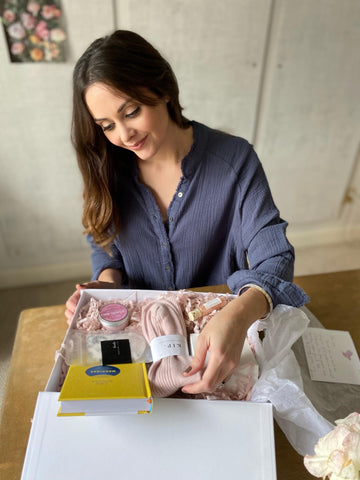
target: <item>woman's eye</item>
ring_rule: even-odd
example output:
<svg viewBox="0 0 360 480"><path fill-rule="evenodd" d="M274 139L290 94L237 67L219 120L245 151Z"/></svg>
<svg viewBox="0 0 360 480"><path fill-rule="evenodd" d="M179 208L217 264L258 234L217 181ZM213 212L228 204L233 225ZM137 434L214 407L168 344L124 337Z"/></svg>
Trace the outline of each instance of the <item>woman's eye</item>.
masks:
<svg viewBox="0 0 360 480"><path fill-rule="evenodd" d="M102 126L103 132L109 131L113 128L113 124L108 124L110 125Z"/></svg>
<svg viewBox="0 0 360 480"><path fill-rule="evenodd" d="M139 106L137 107L133 110L125 115L126 118L133 118L140 112L140 108Z"/></svg>

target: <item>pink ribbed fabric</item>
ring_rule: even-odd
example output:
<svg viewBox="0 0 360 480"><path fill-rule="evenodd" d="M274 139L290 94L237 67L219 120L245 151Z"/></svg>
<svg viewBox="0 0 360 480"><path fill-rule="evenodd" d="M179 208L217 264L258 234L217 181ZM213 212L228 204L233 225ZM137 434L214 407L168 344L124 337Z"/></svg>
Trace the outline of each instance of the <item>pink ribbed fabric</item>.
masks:
<svg viewBox="0 0 360 480"><path fill-rule="evenodd" d="M141 317L141 323L144 336L150 345L153 338L173 334L183 335L187 339L187 334L182 312L179 304L175 298L164 298L147 304L143 306ZM157 361L152 364L148 372L148 377L152 394L155 397L167 397L173 394L183 386L200 380L201 376L200 372L189 377L184 377L183 372L191 363L191 356L170 356Z"/></svg>

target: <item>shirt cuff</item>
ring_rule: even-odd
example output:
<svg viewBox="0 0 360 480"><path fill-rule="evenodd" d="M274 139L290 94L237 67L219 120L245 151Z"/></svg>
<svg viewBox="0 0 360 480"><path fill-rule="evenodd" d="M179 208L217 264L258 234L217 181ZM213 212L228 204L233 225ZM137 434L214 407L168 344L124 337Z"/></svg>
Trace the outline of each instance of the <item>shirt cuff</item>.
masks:
<svg viewBox="0 0 360 480"><path fill-rule="evenodd" d="M273 310L273 304L272 300L270 296L263 288L256 284L252 284L250 283L241 287L238 292L238 296L245 292L242 291L249 288L254 288L261 292L265 297L268 302L269 306L269 312L262 317L261 316L261 320L265 320L268 319L271 314Z"/></svg>

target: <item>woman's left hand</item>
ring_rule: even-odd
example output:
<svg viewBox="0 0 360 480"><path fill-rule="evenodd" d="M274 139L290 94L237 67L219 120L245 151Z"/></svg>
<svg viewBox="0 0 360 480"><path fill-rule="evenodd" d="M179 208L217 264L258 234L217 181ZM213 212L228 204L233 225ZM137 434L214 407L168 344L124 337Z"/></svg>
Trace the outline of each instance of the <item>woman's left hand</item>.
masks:
<svg viewBox="0 0 360 480"><path fill-rule="evenodd" d="M190 366L184 373L185 376L190 376L203 369L207 353L209 352L209 360L200 381L185 386L181 389L185 393L193 394L213 391L223 382L228 380L232 373L239 363L242 350L248 329L253 322L265 314L268 308L268 304L266 299L263 294L254 289L250 289L243 294L228 303L225 307L214 315L204 328L198 337L196 349L193 359Z"/></svg>

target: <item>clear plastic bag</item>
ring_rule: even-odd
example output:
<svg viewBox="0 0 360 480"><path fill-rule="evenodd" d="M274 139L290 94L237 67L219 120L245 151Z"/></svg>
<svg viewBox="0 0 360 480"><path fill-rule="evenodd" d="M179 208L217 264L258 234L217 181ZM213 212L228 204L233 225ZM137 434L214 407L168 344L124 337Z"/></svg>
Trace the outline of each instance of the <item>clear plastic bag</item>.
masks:
<svg viewBox="0 0 360 480"><path fill-rule="evenodd" d="M279 304L274 310L270 318L265 321L258 321L250 327L248 334L250 341L253 345L260 368L260 376L253 388L251 400L255 402L271 402L274 408L274 417L277 422L291 444L299 454L304 455L313 453L313 449L318 439L330 431L334 426L319 413L304 392L300 368L292 349L293 344L299 339L309 324L309 320L305 313L299 309ZM262 342L259 337L258 331L264 331L265 335Z"/></svg>
<svg viewBox="0 0 360 480"><path fill-rule="evenodd" d="M144 337L136 332L113 332L113 333L101 331L97 332L89 332L73 329L69 333L65 341L65 360L68 365L93 365L102 363L101 342L109 340L128 339L130 343L131 356L133 363L142 362L147 363L152 360L150 349Z"/></svg>

